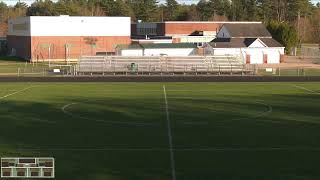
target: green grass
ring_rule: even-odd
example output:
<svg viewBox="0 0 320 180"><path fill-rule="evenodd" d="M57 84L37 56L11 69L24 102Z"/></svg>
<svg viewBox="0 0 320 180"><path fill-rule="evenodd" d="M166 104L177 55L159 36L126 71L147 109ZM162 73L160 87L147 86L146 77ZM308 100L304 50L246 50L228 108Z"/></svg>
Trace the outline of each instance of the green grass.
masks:
<svg viewBox="0 0 320 180"><path fill-rule="evenodd" d="M176 180L272 180L320 180L320 132L319 103L320 83L156 83L0 83L0 149L0 156L26 156L55 157L56 179L68 180L72 179L83 180L171 180L171 164L165 101L163 88L165 84L167 94L169 118L171 128L176 176ZM23 91L18 91L30 87Z"/></svg>

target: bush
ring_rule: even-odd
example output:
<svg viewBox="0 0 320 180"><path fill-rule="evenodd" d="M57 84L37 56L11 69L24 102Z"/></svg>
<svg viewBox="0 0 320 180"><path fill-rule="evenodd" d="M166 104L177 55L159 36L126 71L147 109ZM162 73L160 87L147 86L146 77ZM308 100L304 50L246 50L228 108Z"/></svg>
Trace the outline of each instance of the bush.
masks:
<svg viewBox="0 0 320 180"><path fill-rule="evenodd" d="M299 39L298 34L294 27L293 27L286 23L282 23L274 21L271 21L267 26L267 28L272 35L274 39L275 39L279 42L285 46L286 52L286 53L290 53L290 50L294 47L298 45Z"/></svg>

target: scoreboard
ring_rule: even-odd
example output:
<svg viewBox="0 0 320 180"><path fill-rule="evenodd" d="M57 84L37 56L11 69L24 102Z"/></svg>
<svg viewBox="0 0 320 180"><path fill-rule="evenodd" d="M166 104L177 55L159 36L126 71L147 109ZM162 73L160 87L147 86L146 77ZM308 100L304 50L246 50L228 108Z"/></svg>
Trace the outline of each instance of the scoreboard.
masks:
<svg viewBox="0 0 320 180"><path fill-rule="evenodd" d="M43 157L39 158L31 157L33 158L25 157L8 157L6 158L1 158L1 178L54 178L54 158L50 157Z"/></svg>

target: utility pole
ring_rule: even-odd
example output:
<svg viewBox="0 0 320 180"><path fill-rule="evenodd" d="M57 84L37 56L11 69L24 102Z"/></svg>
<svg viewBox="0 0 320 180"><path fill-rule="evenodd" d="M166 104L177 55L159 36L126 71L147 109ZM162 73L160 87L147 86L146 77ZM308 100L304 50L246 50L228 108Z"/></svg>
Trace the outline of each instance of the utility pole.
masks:
<svg viewBox="0 0 320 180"><path fill-rule="evenodd" d="M298 11L297 24L297 28L299 39L299 46L301 44L301 40L300 27L300 18L301 14L300 16L300 10Z"/></svg>
<svg viewBox="0 0 320 180"><path fill-rule="evenodd" d="M303 39L305 39L306 25L305 25L307 18L306 20L307 14L306 12L304 15L303 28L303 35L302 33Z"/></svg>
<svg viewBox="0 0 320 180"><path fill-rule="evenodd" d="M164 15L163 6L161 9L161 22L165 21L164 20Z"/></svg>

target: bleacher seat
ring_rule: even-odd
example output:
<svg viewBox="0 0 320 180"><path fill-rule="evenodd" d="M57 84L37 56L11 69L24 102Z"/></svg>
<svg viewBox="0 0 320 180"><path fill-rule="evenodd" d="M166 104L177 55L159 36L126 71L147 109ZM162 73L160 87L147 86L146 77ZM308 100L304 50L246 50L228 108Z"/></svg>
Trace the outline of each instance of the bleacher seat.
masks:
<svg viewBox="0 0 320 180"><path fill-rule="evenodd" d="M76 68L77 73L83 74L92 73L90 74L109 73L117 74L120 73L143 73L164 73L183 74L190 73L203 74L238 73L242 73L246 72L246 67L242 60L238 57L232 56L188 56L184 57L180 56L144 56L140 57L118 56L81 56ZM131 68L133 63L136 68Z"/></svg>

